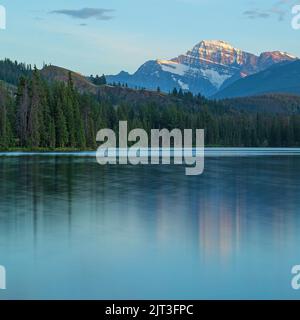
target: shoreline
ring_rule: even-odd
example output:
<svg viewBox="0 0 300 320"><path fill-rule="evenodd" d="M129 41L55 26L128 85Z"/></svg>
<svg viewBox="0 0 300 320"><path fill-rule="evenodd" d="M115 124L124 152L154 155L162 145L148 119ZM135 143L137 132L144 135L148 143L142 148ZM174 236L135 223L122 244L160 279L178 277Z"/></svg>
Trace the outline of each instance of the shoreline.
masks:
<svg viewBox="0 0 300 320"><path fill-rule="evenodd" d="M5 148L1 149L0 147L0 154L7 153L63 153L88 153L95 152L98 150L96 149L88 149L66 148L12 148ZM294 147L247 147L227 146L207 146L203 149L208 150L271 150L269 151L278 150L300 150L300 146ZM170 150L174 150L173 146L172 148L171 146ZM191 148L196 149L195 145ZM127 148L129 149L132 147L130 146ZM118 146L116 149L119 150Z"/></svg>
<svg viewBox="0 0 300 320"><path fill-rule="evenodd" d="M206 147L204 150L204 157L241 157L264 156L300 156L300 148L282 147L277 148L253 147ZM17 150L4 151L0 151L0 158L11 157L34 156L51 156L90 157L96 157L97 153L97 150L89 150L67 149L63 149L39 150L15 149ZM170 148L171 158L173 158L174 154L174 148ZM196 148L193 147L193 157L196 157ZM117 147L117 154L119 154L120 149ZM150 157L150 148L148 156Z"/></svg>

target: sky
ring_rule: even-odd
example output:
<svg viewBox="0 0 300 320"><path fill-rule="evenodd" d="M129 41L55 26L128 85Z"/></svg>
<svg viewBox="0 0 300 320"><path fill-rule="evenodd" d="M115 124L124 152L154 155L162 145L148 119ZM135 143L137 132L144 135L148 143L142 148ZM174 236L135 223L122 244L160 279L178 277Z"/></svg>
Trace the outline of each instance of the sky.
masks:
<svg viewBox="0 0 300 320"><path fill-rule="evenodd" d="M68 68L86 75L95 74L115 74L123 70L133 72L147 60L172 58L184 53L202 40L224 40L243 50L257 54L266 51L276 50L285 51L300 57L300 30L294 30L291 26L292 15L291 9L294 4L300 4L300 0L264 0L260 1L244 0L99 0L53 0L49 1L31 0L0 0L0 4L6 8L7 25L5 30L0 30L0 59L7 57L11 59L42 66L44 62Z"/></svg>

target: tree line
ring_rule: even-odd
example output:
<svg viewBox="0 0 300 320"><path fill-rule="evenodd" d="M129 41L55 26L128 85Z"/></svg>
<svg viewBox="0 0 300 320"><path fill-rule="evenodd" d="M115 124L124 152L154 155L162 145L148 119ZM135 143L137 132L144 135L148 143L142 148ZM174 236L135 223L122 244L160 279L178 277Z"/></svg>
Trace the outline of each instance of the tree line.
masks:
<svg viewBox="0 0 300 320"><path fill-rule="evenodd" d="M0 149L6 149L23 148L35 150L41 148L50 149L73 149L80 150L97 148L96 135L97 131L103 128L110 128L117 131L119 120L128 120L129 129L138 128L144 128L149 134L151 129L159 129L166 128L170 130L177 128L206 129L205 145L213 146L260 147L295 147L300 146L300 114L278 114L246 112L241 110L230 108L215 101L209 101L200 95L194 96L190 93L174 91L166 96L167 103L161 104L150 99L138 100L133 104L125 101L86 93L82 95L75 89L70 72L68 83L58 82L48 83L35 67L29 74L21 75L15 94L13 95L7 91L4 84L0 85Z"/></svg>

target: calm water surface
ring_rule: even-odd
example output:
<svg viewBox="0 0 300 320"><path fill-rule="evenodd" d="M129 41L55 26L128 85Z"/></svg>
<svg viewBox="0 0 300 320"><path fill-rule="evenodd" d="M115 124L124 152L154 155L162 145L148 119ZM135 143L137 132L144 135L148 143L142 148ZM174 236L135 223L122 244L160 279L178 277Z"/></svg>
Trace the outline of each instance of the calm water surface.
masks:
<svg viewBox="0 0 300 320"><path fill-rule="evenodd" d="M237 152L221 156L213 152L206 159L204 175L198 176L185 176L183 166L99 166L94 157L84 157L49 155L0 157L0 265L5 265L7 272L7 290L0 292L0 299L62 299L210 299L289 298L300 299L300 292L291 289L291 267L300 262L300 154L277 154L265 156L251 152L239 157Z"/></svg>

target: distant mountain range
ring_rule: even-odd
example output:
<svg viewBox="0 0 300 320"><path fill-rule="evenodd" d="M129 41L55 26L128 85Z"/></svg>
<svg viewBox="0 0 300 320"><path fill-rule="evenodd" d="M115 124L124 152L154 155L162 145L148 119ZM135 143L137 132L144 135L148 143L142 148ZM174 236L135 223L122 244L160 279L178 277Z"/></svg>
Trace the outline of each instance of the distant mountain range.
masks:
<svg viewBox="0 0 300 320"><path fill-rule="evenodd" d="M291 60L273 64L268 68L263 71L247 76L234 82L226 87L210 98L221 100L220 103L227 108L232 109L249 112L257 112L279 114L300 114L300 60ZM185 101L186 107L190 107L190 102L194 102L190 94L185 95L181 93L168 95L163 92L155 90L136 90L125 86L99 85L95 85L90 78L73 71L61 67L50 65L45 65L40 71L41 76L48 82L62 81L68 83L70 73L75 87L80 93L95 96L104 101L108 101L116 107L121 103L127 103L133 106L139 107L146 103L153 103L158 105L162 108L170 103L176 103L181 100ZM29 66L6 59L0 62L0 87L3 86L13 95L17 92L17 85L21 76L30 78L32 74L32 70ZM204 103L209 103L207 99L203 98ZM219 106L219 101L215 103Z"/></svg>
<svg viewBox="0 0 300 320"><path fill-rule="evenodd" d="M184 54L170 60L161 60L149 61L143 64L133 75L123 71L116 75L110 75L106 76L109 83L117 83L126 84L130 87L147 88L145 89L155 90L159 87L162 91L168 92L176 88L185 91L189 91L195 94L199 93L207 97L216 96L223 91L222 97L226 97L226 88L233 88L237 81L241 82L244 79L268 69L276 64L286 62L294 62L298 58L290 54L280 51L264 52L258 56L235 48L226 42L217 40L210 41L202 41ZM240 90L238 94L244 93Z"/></svg>
<svg viewBox="0 0 300 320"><path fill-rule="evenodd" d="M218 99L226 98L241 97L265 94L268 93L284 93L295 94L300 95L300 60L297 60L293 62L284 62L274 65L263 71L258 73L239 80L233 83L227 87L217 93L214 97Z"/></svg>
<svg viewBox="0 0 300 320"><path fill-rule="evenodd" d="M59 67L50 65L45 67L40 71L42 76L49 82L60 81L67 83L69 76L69 72L71 72L73 83L77 90L81 93L88 93L110 101L117 105L121 102L129 103L132 105L137 105L148 102L153 102L163 106L167 104L171 101L175 102L182 99L180 96L169 95L155 91L147 90L136 90L120 86L114 86L106 85L98 86L93 84L85 77L78 73ZM221 99L220 103L225 107L248 112L255 112L283 114L300 114L300 96L291 94L275 94L266 94L251 96L236 98L229 98ZM300 65L300 60L293 62L274 66L270 70L282 68L283 66L290 67L288 69L294 65ZM243 83L248 77L233 84ZM293 70L297 75L297 69ZM259 77L260 73L254 75ZM283 84L288 83L288 81L284 81ZM270 71L264 71L268 74ZM232 87L229 85L228 90Z"/></svg>

